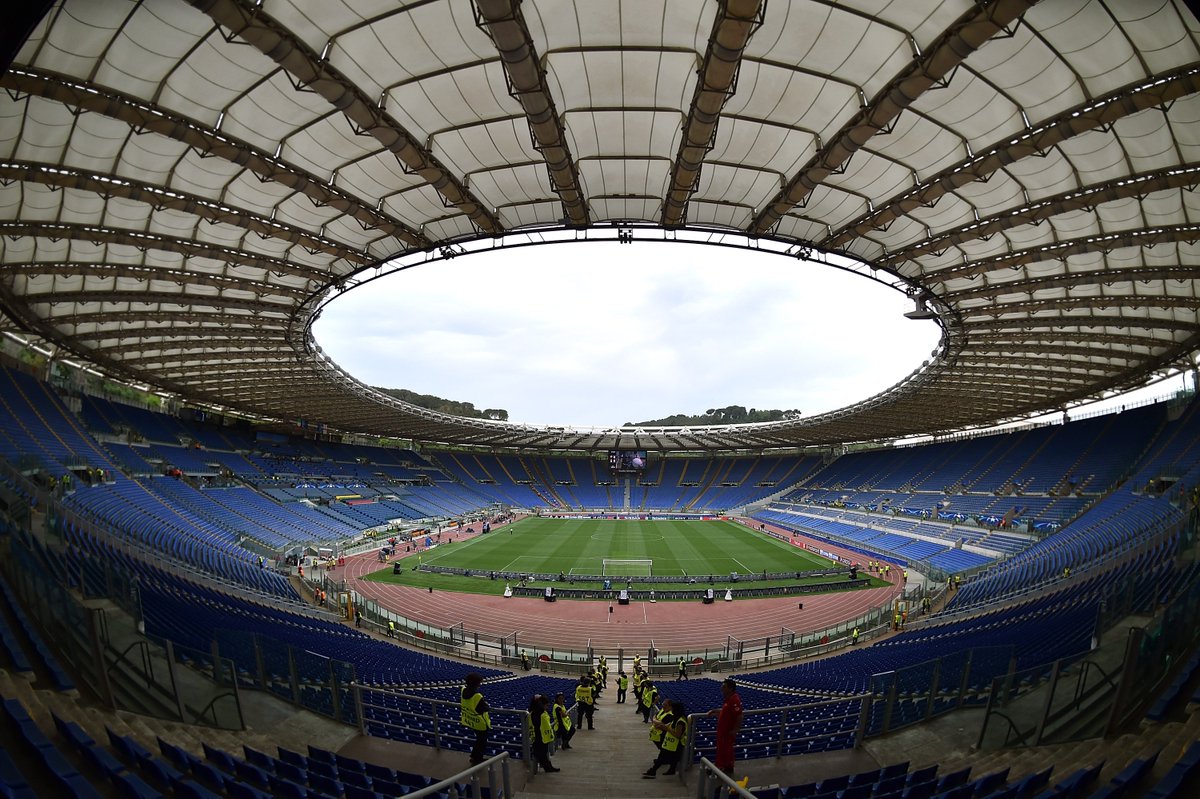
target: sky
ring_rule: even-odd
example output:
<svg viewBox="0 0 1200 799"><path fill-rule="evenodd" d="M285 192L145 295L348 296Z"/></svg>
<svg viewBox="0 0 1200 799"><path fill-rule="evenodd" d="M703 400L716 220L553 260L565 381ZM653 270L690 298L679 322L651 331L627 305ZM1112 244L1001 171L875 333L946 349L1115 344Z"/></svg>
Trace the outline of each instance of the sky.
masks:
<svg viewBox="0 0 1200 799"><path fill-rule="evenodd" d="M804 416L840 408L884 390L920 366L936 347L941 329L933 322L904 319L913 302L892 288L823 264L738 249L638 241L631 245L597 242L546 245L472 254L402 270L349 291L328 304L313 329L318 345L348 372L369 385L406 389L509 412L509 421L552 425L609 426L734 405L760 409L799 409Z"/></svg>

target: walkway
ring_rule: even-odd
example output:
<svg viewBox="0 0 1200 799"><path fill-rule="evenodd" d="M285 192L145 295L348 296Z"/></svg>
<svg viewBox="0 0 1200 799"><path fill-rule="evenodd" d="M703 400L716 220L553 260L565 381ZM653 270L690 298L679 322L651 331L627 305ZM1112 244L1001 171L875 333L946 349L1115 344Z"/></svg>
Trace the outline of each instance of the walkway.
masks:
<svg viewBox="0 0 1200 799"><path fill-rule="evenodd" d="M692 794L678 777L661 775L654 779L643 779L642 774L655 759L657 751L648 738L649 725L643 724L641 715L635 713L636 703L616 704L615 678L601 698L595 717L596 730L581 729L575 734L571 751L560 751L552 756L552 762L561 772L548 774L539 772L526 784L521 796L605 799L652 797L684 797Z"/></svg>

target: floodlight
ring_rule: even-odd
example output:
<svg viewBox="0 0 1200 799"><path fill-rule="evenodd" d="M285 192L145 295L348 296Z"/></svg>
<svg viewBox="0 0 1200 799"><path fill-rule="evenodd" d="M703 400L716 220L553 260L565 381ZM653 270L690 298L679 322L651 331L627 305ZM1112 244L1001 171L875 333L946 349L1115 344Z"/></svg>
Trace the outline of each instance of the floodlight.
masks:
<svg viewBox="0 0 1200 799"><path fill-rule="evenodd" d="M915 309L904 314L905 318L913 320L932 320L937 318L937 313L928 307L926 295L923 294L915 298Z"/></svg>

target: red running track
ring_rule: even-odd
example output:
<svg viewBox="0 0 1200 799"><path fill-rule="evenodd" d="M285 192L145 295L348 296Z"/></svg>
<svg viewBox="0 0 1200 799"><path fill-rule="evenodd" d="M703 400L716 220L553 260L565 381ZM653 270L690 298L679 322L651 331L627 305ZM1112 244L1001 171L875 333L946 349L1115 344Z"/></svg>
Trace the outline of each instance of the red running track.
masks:
<svg viewBox="0 0 1200 799"><path fill-rule="evenodd" d="M348 558L334 579L345 579L350 589L401 616L444 629L462 622L466 630L496 637L517 633L520 642L543 649L584 649L588 645L610 651L617 648L644 649L651 645L667 650L700 650L724 647L729 635L745 640L779 635L784 627L801 634L825 629L886 603L901 592L899 568L888 587L792 597L719 601L707 606L699 602L633 602L625 606L614 604L610 615L608 601L567 600L549 603L537 598L500 596L504 583L497 580L497 595L471 594L412 587L360 579L381 568L374 552ZM855 559L862 556L820 541L821 548Z"/></svg>

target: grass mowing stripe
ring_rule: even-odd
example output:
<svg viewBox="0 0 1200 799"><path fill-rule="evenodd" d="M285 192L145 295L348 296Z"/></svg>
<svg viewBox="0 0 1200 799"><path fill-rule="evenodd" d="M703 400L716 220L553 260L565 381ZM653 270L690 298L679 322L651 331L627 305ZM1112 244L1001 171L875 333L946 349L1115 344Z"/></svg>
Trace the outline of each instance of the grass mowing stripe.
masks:
<svg viewBox="0 0 1200 799"><path fill-rule="evenodd" d="M653 559L653 572L658 575L703 574L725 575L734 570L745 573L764 571L779 572L802 571L830 566L830 562L799 548L732 523L716 521L674 521L559 520L533 517L461 544L443 545L421 556L423 563L482 571L495 571L602 573L602 559Z"/></svg>

